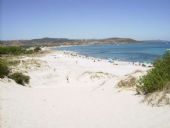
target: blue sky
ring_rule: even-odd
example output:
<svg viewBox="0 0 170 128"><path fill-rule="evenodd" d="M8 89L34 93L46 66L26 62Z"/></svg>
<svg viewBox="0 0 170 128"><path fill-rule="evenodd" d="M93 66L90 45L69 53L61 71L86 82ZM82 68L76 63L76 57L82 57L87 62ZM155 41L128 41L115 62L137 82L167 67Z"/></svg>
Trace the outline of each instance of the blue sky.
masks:
<svg viewBox="0 0 170 128"><path fill-rule="evenodd" d="M140 40L149 40L147 39L156 40L154 39L170 40L170 0L0 0L0 39L6 40L19 39L27 39L47 37L70 38L96 38L119 37L128 37Z"/></svg>

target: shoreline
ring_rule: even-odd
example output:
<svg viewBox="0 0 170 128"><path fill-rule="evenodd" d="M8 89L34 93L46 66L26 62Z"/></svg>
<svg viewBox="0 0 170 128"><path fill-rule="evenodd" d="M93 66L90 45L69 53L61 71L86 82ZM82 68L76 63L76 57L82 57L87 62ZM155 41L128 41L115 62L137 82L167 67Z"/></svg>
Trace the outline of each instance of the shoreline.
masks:
<svg viewBox="0 0 170 128"><path fill-rule="evenodd" d="M110 61L110 63L115 62L122 62L131 63L135 65L142 65L148 67L153 67L153 66L152 62L145 62L135 61L123 60L108 58L107 59L96 57L84 55L80 53L74 51L66 50L57 50L54 48L61 47L68 47L73 46L75 45L70 45L68 46L63 46L49 47L48 51L49 50L50 51L57 52L61 52L71 54L73 54L77 56L80 56L93 59L100 60Z"/></svg>
<svg viewBox="0 0 170 128"><path fill-rule="evenodd" d="M138 66L142 66L142 64L146 65L142 67L150 67L154 66L150 63L138 62L139 61L134 62L130 61L124 61L116 59L108 59L110 58L106 59L100 58L89 56L84 55L77 52L65 50L49 50L53 53L56 54L60 53L59 54L63 55L67 55L71 57L76 57L74 58L78 57L76 58L81 58L94 61L94 62L101 61L107 62L112 64L116 63L120 64L120 63L124 64L128 64Z"/></svg>

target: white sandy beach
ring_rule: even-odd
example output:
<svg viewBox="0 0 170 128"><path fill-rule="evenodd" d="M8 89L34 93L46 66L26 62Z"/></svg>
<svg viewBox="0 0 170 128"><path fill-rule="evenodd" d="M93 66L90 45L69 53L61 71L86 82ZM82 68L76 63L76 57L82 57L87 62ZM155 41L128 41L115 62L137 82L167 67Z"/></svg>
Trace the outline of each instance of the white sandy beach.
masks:
<svg viewBox="0 0 170 128"><path fill-rule="evenodd" d="M0 127L3 128L170 128L170 106L154 107L142 102L144 96L140 95L135 95L136 91L133 89L121 89L117 87L117 83L129 75L139 76L145 73L149 68L127 62L114 61L114 63L111 63L105 60L89 58L72 53L67 53L56 51L40 57L32 57L23 58L25 61L30 60L36 60L41 65L35 66L28 65L26 68L21 64L17 68L28 73L29 76L31 77L29 87L20 86L13 81L6 78L4 79L0 79Z"/></svg>

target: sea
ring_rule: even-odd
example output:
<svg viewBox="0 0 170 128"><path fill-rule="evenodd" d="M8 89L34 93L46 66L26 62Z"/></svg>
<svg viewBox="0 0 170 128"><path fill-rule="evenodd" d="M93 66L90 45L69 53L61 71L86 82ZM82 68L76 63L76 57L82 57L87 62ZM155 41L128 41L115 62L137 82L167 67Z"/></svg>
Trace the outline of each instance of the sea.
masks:
<svg viewBox="0 0 170 128"><path fill-rule="evenodd" d="M57 50L72 51L73 51L78 53L82 55L98 58L105 59L109 59L125 61L136 62L140 62L151 63L156 59L162 56L166 51L170 51L170 41L139 41L141 42L133 43L114 44L99 44L81 45L64 46L60 46L53 49Z"/></svg>

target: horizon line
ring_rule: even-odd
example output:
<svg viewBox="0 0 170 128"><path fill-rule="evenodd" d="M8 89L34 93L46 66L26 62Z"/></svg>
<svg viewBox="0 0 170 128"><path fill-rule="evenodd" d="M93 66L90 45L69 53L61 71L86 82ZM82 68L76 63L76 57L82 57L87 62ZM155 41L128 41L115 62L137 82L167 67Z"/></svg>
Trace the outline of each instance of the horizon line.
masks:
<svg viewBox="0 0 170 128"><path fill-rule="evenodd" d="M55 39L63 39L78 40L92 40L97 39L95 40L100 39L98 40L102 39L117 38L125 38L132 39L138 41L170 41L170 40L162 39L137 39L129 37L124 37L114 36L116 37L112 36L114 37L109 36L111 37L97 38L76 38L62 37L49 37L43 36L45 37L39 37L31 38L27 38L23 39L25 38L21 39L23 38L17 39L0 39L0 41L18 41L27 40L42 39L48 38Z"/></svg>

